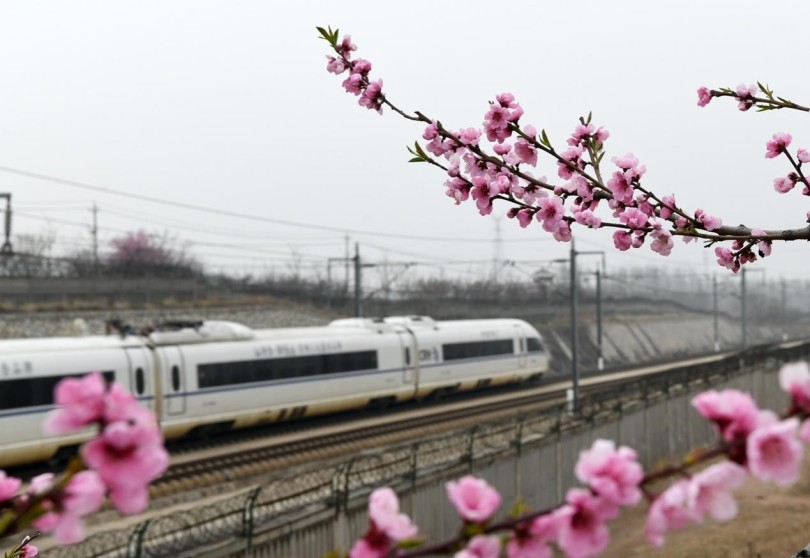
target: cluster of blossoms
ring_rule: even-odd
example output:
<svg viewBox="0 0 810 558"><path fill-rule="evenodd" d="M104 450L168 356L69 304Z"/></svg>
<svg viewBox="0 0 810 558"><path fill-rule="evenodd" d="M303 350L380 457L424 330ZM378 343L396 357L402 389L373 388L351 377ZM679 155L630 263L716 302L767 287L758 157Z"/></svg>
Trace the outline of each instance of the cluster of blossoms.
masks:
<svg viewBox="0 0 810 558"><path fill-rule="evenodd" d="M641 182L646 169L633 154L611 158L615 167L607 180L603 179L602 163L609 134L605 128L594 126L590 116L582 118L566 141L565 150L556 150L544 131L524 122L524 110L511 93L501 93L491 102L480 127L469 127L451 130L420 112L409 114L393 105L381 92L382 82L367 79L371 64L365 60L352 61L350 55L356 47L347 36L340 40L336 31L319 28L322 37L328 41L337 55L328 57L327 70L337 74L350 72L343 85L348 92L361 96L360 104L380 111L382 102L407 119L427 124L422 137L426 142L424 149L416 143L411 162L427 162L447 172L446 193L458 205L472 198L481 216L491 214L494 200L502 200L512 205L505 214L526 228L535 221L558 241L571 240L571 227L577 224L591 229L612 227L614 246L622 252L648 244L653 251L663 256L670 255L674 247L673 236L682 236L686 243L700 237L709 245L725 241L731 242L731 248L719 246L715 248L718 264L736 272L742 265L770 255L774 239L809 238L808 230L772 233L756 228L723 226L722 220L699 208L692 212L679 207L673 195L658 196ZM743 112L755 106L760 110L779 108L810 110L775 95L766 87L760 84L713 91L703 86L698 91L698 106L705 106L715 97L727 96L735 98ZM800 168L810 157L807 149L799 149L794 158L786 149L791 139L788 134L777 134L768 144L768 158L785 153L793 166L793 172L774 181L775 190L785 193L801 182L805 194L810 196L810 184ZM534 173L541 152L553 159L559 181ZM606 206L612 220L597 214L600 205Z"/></svg>
<svg viewBox="0 0 810 558"><path fill-rule="evenodd" d="M356 46L351 41L351 37L346 35L336 47L338 57L328 56L327 70L331 73L338 75L348 72L348 77L344 80L342 85L347 92L360 97L359 104L365 107L382 113L382 102L384 98L382 92L382 80L371 81L368 76L372 67L369 61L363 59L351 60L351 53L356 50Z"/></svg>
<svg viewBox="0 0 810 558"><path fill-rule="evenodd" d="M87 470L71 471L61 479L47 473L34 477L24 493L17 494L22 482L0 471L0 508L12 508L20 515L31 512L35 518L31 524L45 532L52 532L56 540L63 543L76 543L85 536L81 518L98 511L107 494L120 513L131 514L144 511L148 504L148 484L167 470L169 458L153 412L140 406L136 398L114 383L108 387L101 373L94 373L81 378L68 378L61 381L55 389L55 401L59 407L48 415L43 426L45 432L54 435L70 434L92 426L98 426L98 435L82 445L80 453Z"/></svg>
<svg viewBox="0 0 810 558"><path fill-rule="evenodd" d="M563 504L551 509L493 523L493 519L501 504L501 494L483 479L467 476L446 485L447 496L463 522L461 534L457 539L424 549L416 527L406 515L400 512L397 497L390 488L379 488L372 493L369 503L369 529L350 551L349 558L384 558L388 556L423 556L451 552L457 558L552 558L555 547L568 558L583 558L599 555L608 545L611 538L607 522L617 517L621 507L638 505L645 497L649 502L645 534L652 545L662 546L667 532L711 519L724 523L736 517L738 508L732 492L750 476L784 486L797 482L803 454L803 442L810 443L810 420L800 421L810 416L810 367L801 363L786 365L780 370L780 386L791 395L791 406L783 420L768 410L759 410L749 394L733 389L706 391L692 400L694 408L715 426L719 441L716 447L693 454L680 465L665 467L645 474L635 451L627 447L616 447L612 441L596 440L590 449L581 452L575 470L576 477L586 488L569 488ZM650 488L670 477L677 479L657 493ZM688 469L708 462L712 463L694 474Z"/></svg>

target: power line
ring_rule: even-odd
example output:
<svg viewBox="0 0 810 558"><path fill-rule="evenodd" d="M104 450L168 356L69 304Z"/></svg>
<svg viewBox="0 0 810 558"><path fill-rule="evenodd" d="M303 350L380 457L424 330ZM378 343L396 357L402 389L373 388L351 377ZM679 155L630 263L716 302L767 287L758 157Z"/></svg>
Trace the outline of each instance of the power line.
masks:
<svg viewBox="0 0 810 558"><path fill-rule="evenodd" d="M193 204L127 192L111 188L73 180L67 179L0 165L0 171L25 177L108 194L184 209L198 211L206 213L279 225L341 233L350 233L354 235L368 235L378 237L396 238L414 240L444 242L492 242L492 239L457 237L436 237L388 233L358 229L352 229L292 221L212 208ZM520 239L513 242L549 242L553 239Z"/></svg>

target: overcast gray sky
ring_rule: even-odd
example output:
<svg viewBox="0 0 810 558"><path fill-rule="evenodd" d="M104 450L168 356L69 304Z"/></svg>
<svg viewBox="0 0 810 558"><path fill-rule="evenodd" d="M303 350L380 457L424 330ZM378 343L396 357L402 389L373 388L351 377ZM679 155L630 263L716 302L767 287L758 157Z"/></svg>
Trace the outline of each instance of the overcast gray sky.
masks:
<svg viewBox="0 0 810 558"><path fill-rule="evenodd" d="M344 256L346 234L369 260L445 262L445 276L471 276L492 268L461 262L503 260L534 261L565 257L569 245L556 243L536 225L521 230L515 221L480 217L472 203L456 206L444 194L442 173L408 162L405 146L421 136L422 128L388 113L381 116L360 107L325 68L326 43L316 38L315 25L330 25L350 33L392 102L440 118L447 127L480 126L489 99L503 90L513 92L526 110L525 122L546 129L555 143L562 144L580 116L593 110L595 122L610 129L609 156L634 152L648 168L646 184L660 194L675 193L684 208L701 207L729 223L772 228L803 226L808 205L797 190L785 196L773 192L772 178L788 173L784 161L764 159L765 143L775 131L791 131L795 146L810 146L807 114L738 112L729 100L697 108L695 89L766 81L780 93L800 103L810 103L806 33L810 3L734 1L515 2L227 1L5 1L0 4L0 166L130 193L266 219L262 221L199 212L0 171L0 191L14 194L15 233L56 231L61 254L90 244L91 204L97 203L102 251L108 239L129 230L165 231L191 243L191 251L212 268L246 272L284 271L295 253L303 265L324 268L327 258ZM671 257L662 258L645 247L623 255L613 250L610 232L576 230L577 245L583 250L609 250L608 266L671 265L715 273L713 251L678 241ZM810 247L778 245L765 265L769 276L806 277ZM541 267L525 262L510 272L518 277ZM556 175L554 164L540 161L539 174ZM300 227L281 225L272 220L299 223ZM496 251L496 226L503 241Z"/></svg>

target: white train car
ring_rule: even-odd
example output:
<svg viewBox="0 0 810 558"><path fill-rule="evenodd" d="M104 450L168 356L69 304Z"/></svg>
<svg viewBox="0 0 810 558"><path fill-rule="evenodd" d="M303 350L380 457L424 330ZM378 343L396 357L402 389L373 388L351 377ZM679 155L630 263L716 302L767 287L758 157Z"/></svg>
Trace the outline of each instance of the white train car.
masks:
<svg viewBox="0 0 810 558"><path fill-rule="evenodd" d="M549 360L538 332L521 319L438 321L419 316L378 319L339 319L324 327L254 330L232 322L175 323L166 328L140 334L0 341L0 468L48 459L83 442L90 432L64 437L44 437L41 432L42 419L53 407L53 387L62 378L101 370L107 379L122 384L156 413L167 438L287 420L345 410L381 406L400 401L537 378L549 369Z"/></svg>
<svg viewBox="0 0 810 558"><path fill-rule="evenodd" d="M130 355L148 354L149 350L144 345L144 339L136 337L87 337L83 338L58 338L2 341L0 345L0 466L5 466L49 459L62 447L70 447L86 439L86 433L56 438L43 436L41 427L45 414L53 408L53 390L58 381L67 376L80 376L100 370L109 381L115 381L134 392L137 386ZM141 398L144 405L154 408L154 392L143 390ZM150 381L144 374L144 382Z"/></svg>

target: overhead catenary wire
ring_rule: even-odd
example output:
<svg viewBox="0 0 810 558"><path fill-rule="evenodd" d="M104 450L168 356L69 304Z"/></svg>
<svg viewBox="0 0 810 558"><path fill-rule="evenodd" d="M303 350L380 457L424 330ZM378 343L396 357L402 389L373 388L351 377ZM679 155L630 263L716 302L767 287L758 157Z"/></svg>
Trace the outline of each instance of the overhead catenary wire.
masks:
<svg viewBox="0 0 810 558"><path fill-rule="evenodd" d="M0 165L0 172L2 172L63 185L172 207L228 217L299 228L327 231L343 234L351 234L357 236L370 236L434 242L494 242L493 238L451 237L415 235L339 227L294 221L214 208L205 206L128 192L122 190L54 176L36 172ZM508 242L553 242L551 238L535 238L509 240Z"/></svg>

